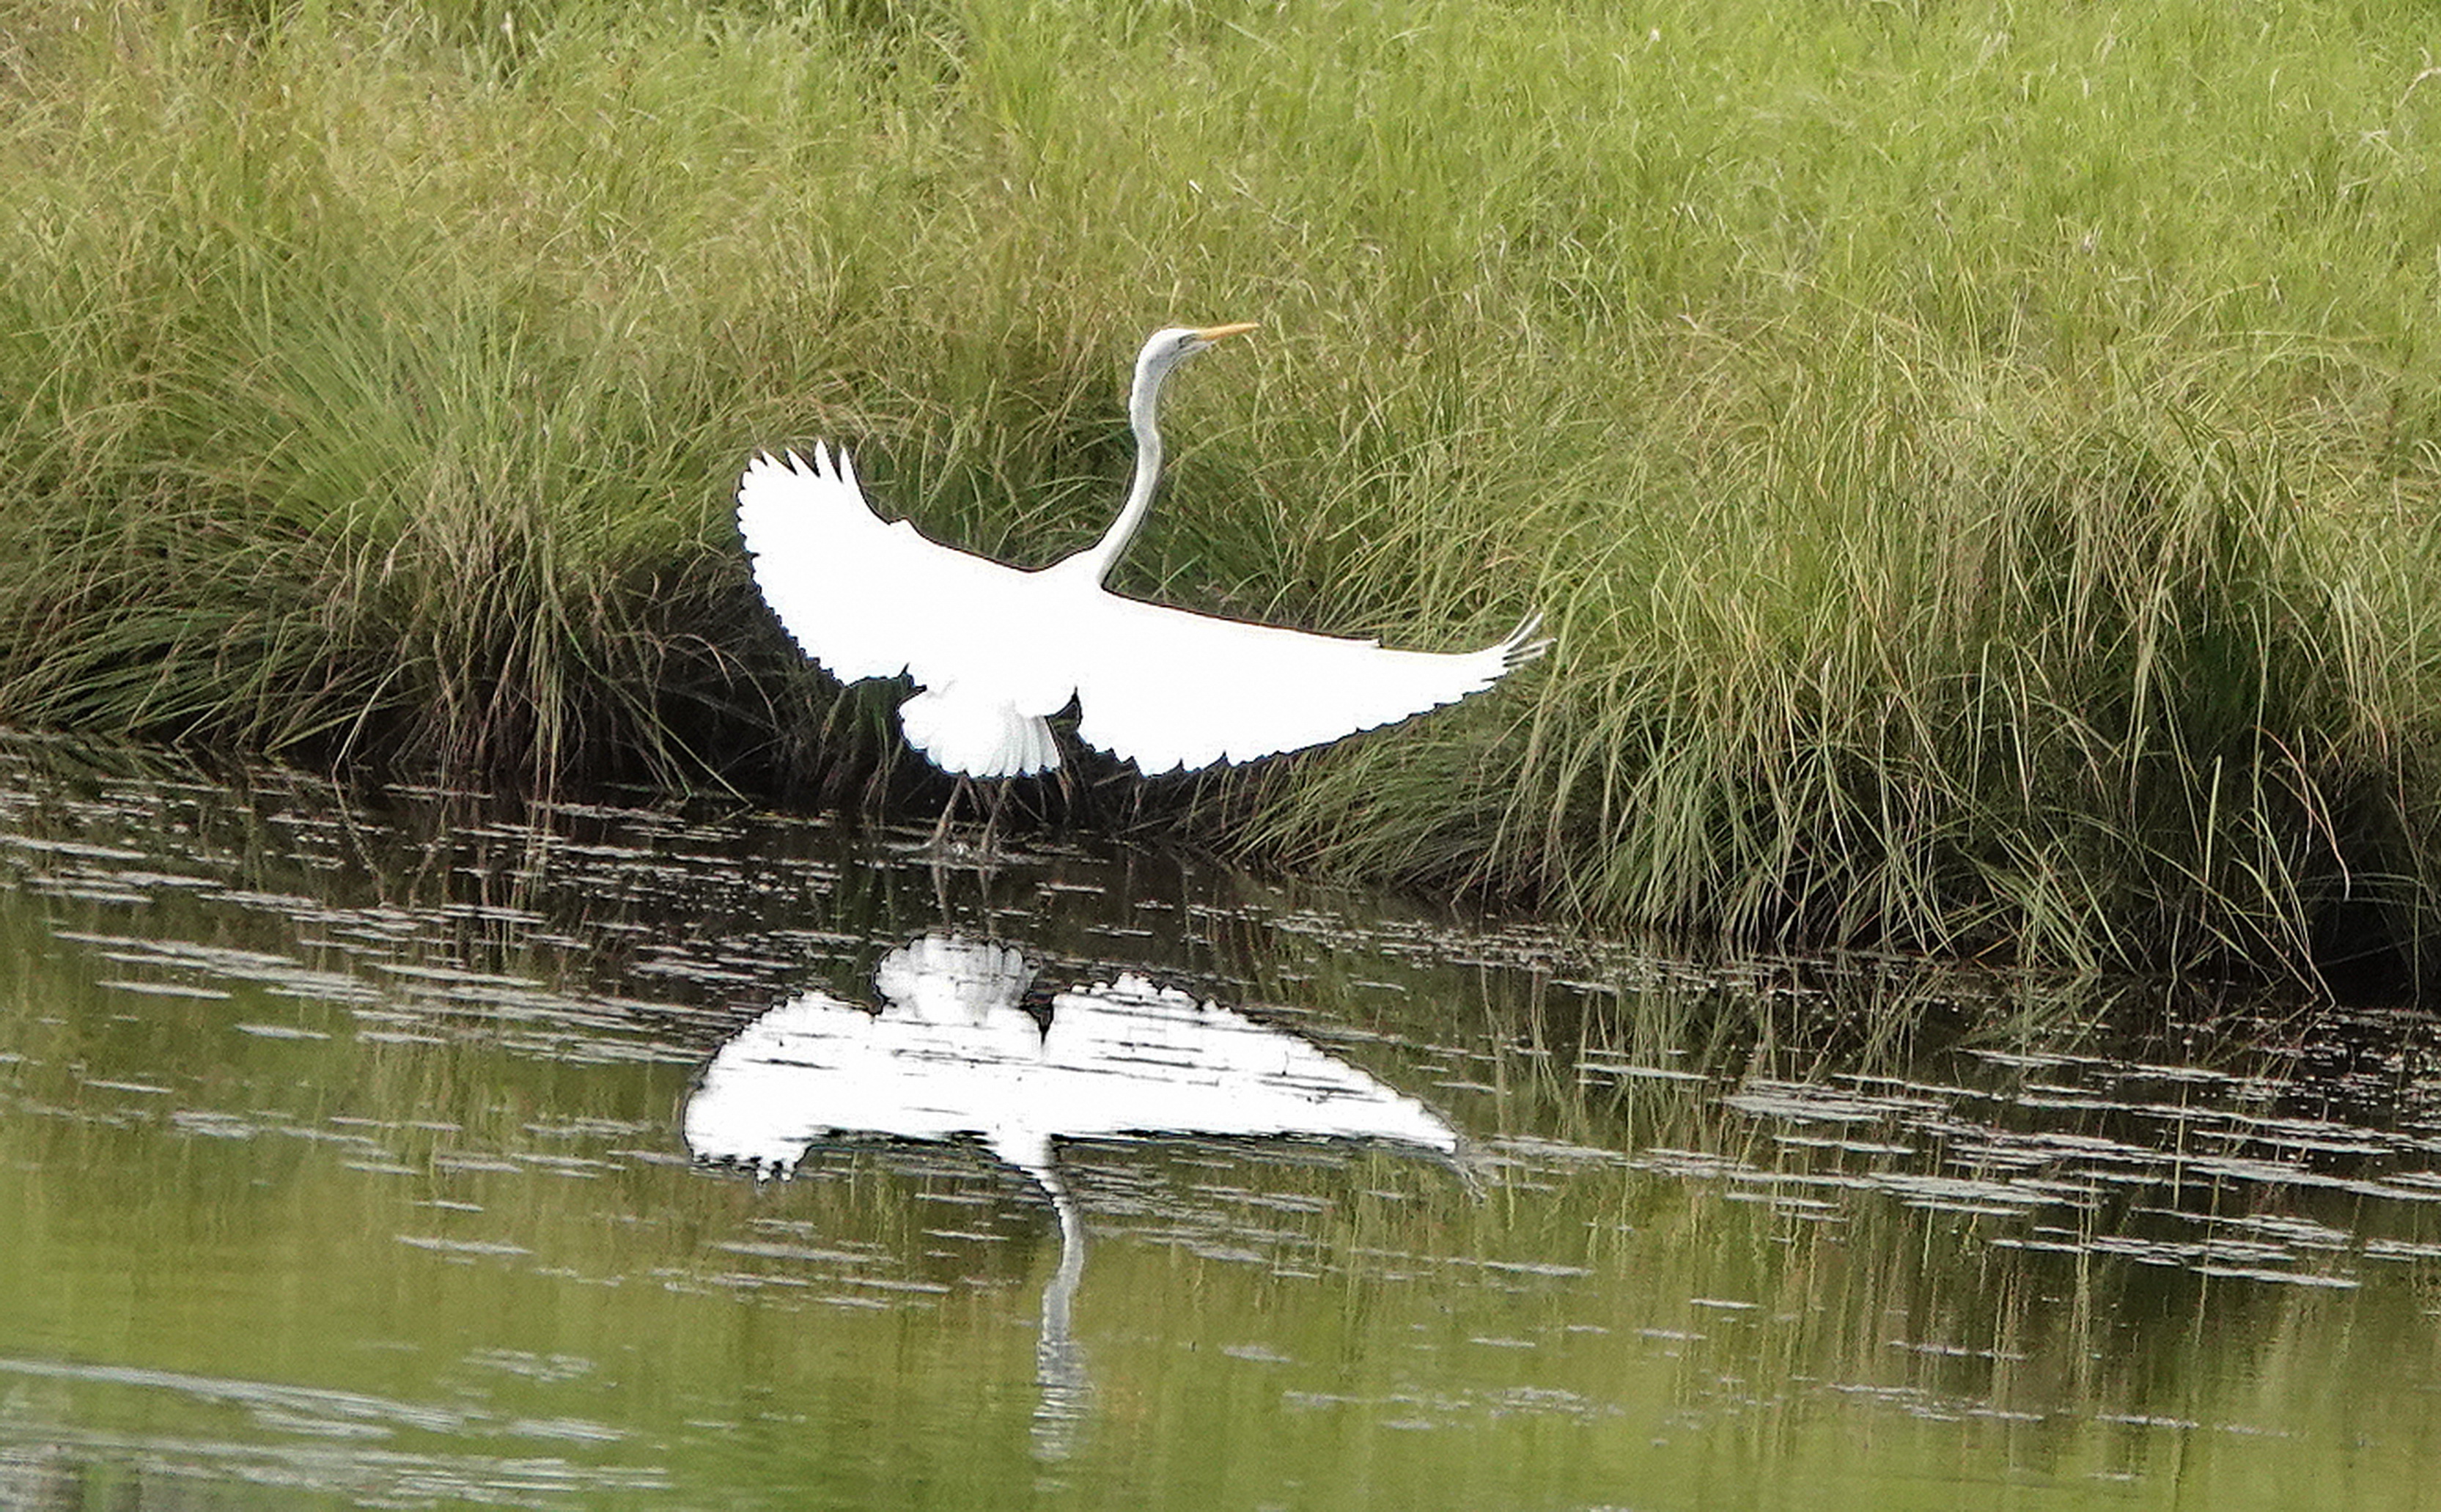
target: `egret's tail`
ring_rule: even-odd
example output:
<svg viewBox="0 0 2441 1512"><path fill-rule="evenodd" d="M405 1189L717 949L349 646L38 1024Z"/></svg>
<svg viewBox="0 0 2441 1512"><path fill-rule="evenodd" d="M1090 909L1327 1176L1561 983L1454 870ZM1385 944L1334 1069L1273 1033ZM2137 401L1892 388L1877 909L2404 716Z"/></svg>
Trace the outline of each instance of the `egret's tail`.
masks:
<svg viewBox="0 0 2441 1512"><path fill-rule="evenodd" d="M997 698L962 696L954 686L919 690L898 706L905 739L946 771L982 778L1019 776L1058 768L1060 760L1051 729L1044 718L1022 713L1009 702Z"/></svg>

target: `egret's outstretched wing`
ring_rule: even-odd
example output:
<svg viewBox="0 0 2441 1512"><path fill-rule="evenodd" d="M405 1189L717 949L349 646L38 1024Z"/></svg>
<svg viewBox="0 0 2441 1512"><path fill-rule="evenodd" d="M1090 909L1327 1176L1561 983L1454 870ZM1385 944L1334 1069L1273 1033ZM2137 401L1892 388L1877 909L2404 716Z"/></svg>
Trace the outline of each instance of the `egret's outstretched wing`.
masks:
<svg viewBox="0 0 2441 1512"><path fill-rule="evenodd" d="M1487 688L1546 644L1530 639L1540 621L1530 620L1506 640L1474 653L1436 654L1384 649L1373 640L1338 638L1220 619L1102 593L1070 649L1080 711L1079 737L1154 774L1292 751L1398 721Z"/></svg>
<svg viewBox="0 0 2441 1512"><path fill-rule="evenodd" d="M967 644L986 639L993 621L1005 617L1026 573L931 541L905 521L884 523L865 501L846 454L816 447L813 458L758 456L745 471L738 492L738 526L751 558L754 580L784 626L805 653L842 682L911 672L928 685L950 681L962 672Z"/></svg>
<svg viewBox="0 0 2441 1512"><path fill-rule="evenodd" d="M1066 618L1045 602L1044 578L931 542L907 522L884 523L862 496L847 457L816 448L813 459L757 457L740 481L738 519L758 585L782 622L805 652L841 681L909 674L924 689L900 705L901 729L908 741L944 770L980 777L1015 776L1058 766L1058 747L1045 718L1067 705L1075 690L1068 666L1040 653L1038 639L1047 625L1054 640Z"/></svg>

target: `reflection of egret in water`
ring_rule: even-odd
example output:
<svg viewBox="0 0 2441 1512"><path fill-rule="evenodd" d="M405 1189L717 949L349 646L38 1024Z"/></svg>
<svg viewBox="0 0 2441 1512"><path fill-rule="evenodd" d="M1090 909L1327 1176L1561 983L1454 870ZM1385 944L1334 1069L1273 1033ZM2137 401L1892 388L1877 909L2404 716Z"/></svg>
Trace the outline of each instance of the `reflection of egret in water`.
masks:
<svg viewBox="0 0 2441 1512"><path fill-rule="evenodd" d="M1454 1155L1456 1133L1427 1108L1293 1035L1130 974L1053 995L1047 1024L1020 1003L1036 972L1015 949L928 935L890 952L876 973L885 1004L877 1014L814 990L770 1010L721 1047L683 1113L684 1137L697 1159L743 1163L765 1175L787 1175L816 1141L851 1133L931 1142L971 1135L1040 1184L1055 1205L1062 1242L1061 1262L1044 1295L1039 1365L1043 1399L1038 1424L1045 1455L1063 1454L1088 1382L1071 1330L1071 1306L1085 1258L1082 1216L1054 1165L1053 1140L1167 1134L1374 1139Z"/></svg>

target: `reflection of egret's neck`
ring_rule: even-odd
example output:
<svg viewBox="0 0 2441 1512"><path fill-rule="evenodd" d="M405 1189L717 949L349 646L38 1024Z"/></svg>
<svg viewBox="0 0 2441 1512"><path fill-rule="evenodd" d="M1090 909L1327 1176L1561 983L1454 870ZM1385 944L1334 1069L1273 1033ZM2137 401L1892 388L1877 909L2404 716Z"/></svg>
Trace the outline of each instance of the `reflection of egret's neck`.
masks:
<svg viewBox="0 0 2441 1512"><path fill-rule="evenodd" d="M1035 1131L1004 1134L990 1142L997 1156L1024 1171L1048 1196L1058 1219L1061 1249L1059 1263L1043 1294L1037 1359L1040 1402L1035 1416L1034 1438L1037 1457L1047 1461L1069 1458L1088 1405L1091 1385L1082 1351L1073 1334L1073 1304L1085 1264L1087 1243L1081 1212L1054 1163L1048 1136Z"/></svg>
<svg viewBox="0 0 2441 1512"><path fill-rule="evenodd" d="M1037 1179L1044 1181L1058 1218L1061 1243L1061 1261L1045 1292L1043 1303L1043 1340L1046 1352L1057 1342L1061 1351L1074 1351L1070 1341L1073 1301L1086 1260L1087 1241L1080 1210L1055 1172L1037 1172Z"/></svg>
<svg viewBox="0 0 2441 1512"><path fill-rule="evenodd" d="M1043 1190L1053 1206L1060 1232L1061 1262L1045 1292L1043 1304L1043 1343L1046 1361L1055 1348L1061 1353L1071 1352L1070 1326L1072 1302L1084 1266L1087 1244L1081 1213L1053 1161L1050 1137L1036 1130L1005 1132L988 1142L996 1156L1023 1171Z"/></svg>

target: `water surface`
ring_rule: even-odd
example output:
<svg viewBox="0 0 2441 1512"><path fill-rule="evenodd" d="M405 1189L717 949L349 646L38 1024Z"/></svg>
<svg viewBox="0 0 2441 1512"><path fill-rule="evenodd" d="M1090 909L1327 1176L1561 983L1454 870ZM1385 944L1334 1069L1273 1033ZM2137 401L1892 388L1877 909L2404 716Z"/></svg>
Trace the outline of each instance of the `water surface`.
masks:
<svg viewBox="0 0 2441 1512"><path fill-rule="evenodd" d="M0 742L0 1507L1709 1507L2424 1506L2441 1502L2441 1075L2424 1017L1940 974L1889 961L1703 964L1134 854L1034 844L985 869L931 866L914 841L741 810L624 801L522 806L411 791L369 803L292 773L208 781L136 759Z"/></svg>

